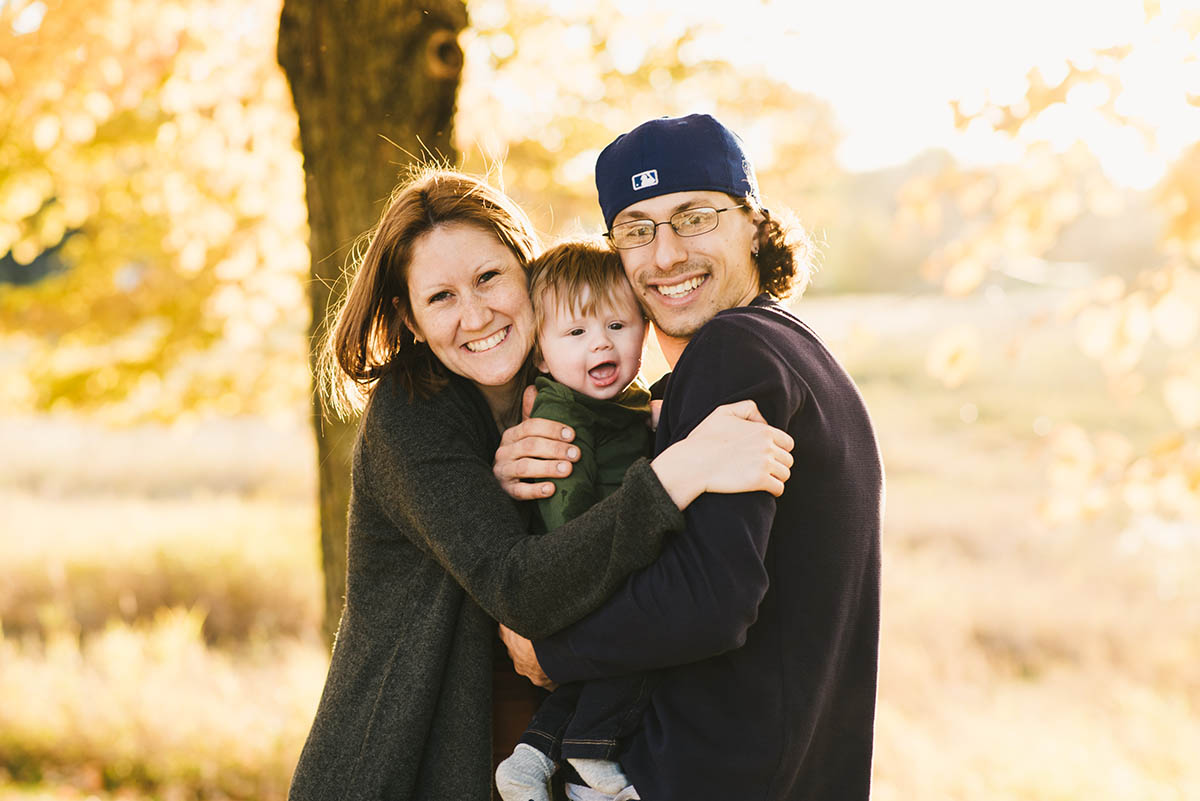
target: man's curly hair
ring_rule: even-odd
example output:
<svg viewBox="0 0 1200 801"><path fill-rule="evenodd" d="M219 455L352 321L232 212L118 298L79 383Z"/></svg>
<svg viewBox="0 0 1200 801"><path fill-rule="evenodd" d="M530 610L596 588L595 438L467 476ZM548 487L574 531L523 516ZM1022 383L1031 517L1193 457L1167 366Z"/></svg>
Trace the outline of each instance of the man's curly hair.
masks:
<svg viewBox="0 0 1200 801"><path fill-rule="evenodd" d="M771 213L752 197L748 196L742 200L750 209L763 215L764 220L759 224L754 259L759 272L759 288L777 298L784 298L794 294L802 294L809 284L816 269L815 259L816 249L812 238L792 213L785 209L778 213Z"/></svg>

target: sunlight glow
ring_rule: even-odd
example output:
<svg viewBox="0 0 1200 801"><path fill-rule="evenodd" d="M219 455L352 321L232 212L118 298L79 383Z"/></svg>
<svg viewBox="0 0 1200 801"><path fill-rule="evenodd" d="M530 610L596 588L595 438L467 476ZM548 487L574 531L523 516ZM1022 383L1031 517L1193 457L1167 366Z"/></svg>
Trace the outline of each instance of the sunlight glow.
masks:
<svg viewBox="0 0 1200 801"><path fill-rule="evenodd" d="M11 25L13 33L19 36L36 32L40 28L48 7L39 0L31 3L19 12L13 20Z"/></svg>
<svg viewBox="0 0 1200 801"><path fill-rule="evenodd" d="M1023 99L1030 65L1034 64L1051 87L1066 75L1069 60L1082 67L1088 64L1091 51L1127 42L1133 32L1153 35L1153 26L1145 24L1142 3L1099 4L1085 0L1015 0L1002 4L970 0L926 0L916 3L886 4L864 0L817 4L797 4L779 0L766 4L775 26L760 29L760 36L774 36L778 43L758 48L771 70L797 87L830 100L846 134L838 158L847 169L864 170L902 163L928 147L944 147L968 165L1014 159L1021 149L984 130L954 131L948 103L962 98L965 112L977 111L986 102L1010 104ZM1094 117L1072 110L1038 132L1063 149L1086 133L1089 140L1095 135L1104 169L1118 182L1145 187L1161 176L1163 161L1173 153L1151 154L1124 134L1092 129ZM1164 87L1195 78L1189 74L1167 74L1172 55L1169 51L1129 65L1129 84L1144 105L1157 98L1183 96ZM1169 115L1154 107L1152 119L1161 120L1160 131L1172 131L1158 143L1165 151L1197 138L1195 124L1179 112ZM1071 100L1085 111L1103 102L1095 90L1084 90ZM1147 83L1163 86L1161 91L1141 91ZM1164 3L1164 17L1171 17L1171 4Z"/></svg>

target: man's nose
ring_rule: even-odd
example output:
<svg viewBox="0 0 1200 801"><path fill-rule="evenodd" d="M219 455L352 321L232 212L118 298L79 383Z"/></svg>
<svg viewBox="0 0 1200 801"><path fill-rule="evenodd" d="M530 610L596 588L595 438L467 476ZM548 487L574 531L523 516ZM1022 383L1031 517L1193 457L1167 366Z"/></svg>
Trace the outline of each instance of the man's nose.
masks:
<svg viewBox="0 0 1200 801"><path fill-rule="evenodd" d="M656 267L661 270L668 270L687 259L687 252L681 238L669 224L662 224L656 230L656 236L650 246L654 248L654 262Z"/></svg>

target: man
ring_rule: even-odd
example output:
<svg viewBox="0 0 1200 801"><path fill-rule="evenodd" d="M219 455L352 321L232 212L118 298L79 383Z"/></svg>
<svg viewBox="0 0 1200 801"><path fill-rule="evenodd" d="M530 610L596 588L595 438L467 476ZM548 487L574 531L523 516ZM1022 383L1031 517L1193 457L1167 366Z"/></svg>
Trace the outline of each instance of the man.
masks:
<svg viewBox="0 0 1200 801"><path fill-rule="evenodd" d="M680 440L717 405L751 398L768 423L787 431L795 440L791 478L778 500L766 493L702 496L685 509L686 530L671 540L656 563L634 576L597 611L552 637L531 644L510 631L502 632L518 669L537 680L562 683L657 669L656 685L640 723L619 759L634 788L646 801L863 799L869 795L878 644L882 465L868 413L853 382L815 335L776 301L808 276L804 252L760 202L756 178L740 139L709 115L694 116L649 121L611 143L599 156L595 177L609 237L651 321L670 366L656 438L656 453ZM546 440L549 430L527 425L511 431L497 456L496 474L510 486L516 476L551 477L562 464L528 457L565 458L566 443Z"/></svg>

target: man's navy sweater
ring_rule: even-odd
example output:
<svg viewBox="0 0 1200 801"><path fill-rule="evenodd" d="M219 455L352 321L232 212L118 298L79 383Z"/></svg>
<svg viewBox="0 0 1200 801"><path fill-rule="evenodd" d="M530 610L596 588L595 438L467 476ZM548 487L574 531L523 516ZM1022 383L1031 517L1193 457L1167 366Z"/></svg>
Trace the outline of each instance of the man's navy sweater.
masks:
<svg viewBox="0 0 1200 801"><path fill-rule="evenodd" d="M544 672L559 683L660 668L660 678L640 727L620 759L630 779L646 801L867 799L869 794L878 654L880 555L883 473L878 447L864 403L854 383L812 331L764 295L749 306L723 311L693 336L669 378L656 441L657 452L682 439L718 405L751 398L769 423L787 431L795 440L793 469L784 494L777 499L764 492L701 496L686 509L686 531L670 540L657 562L635 574L599 609L562 632L534 643Z"/></svg>

